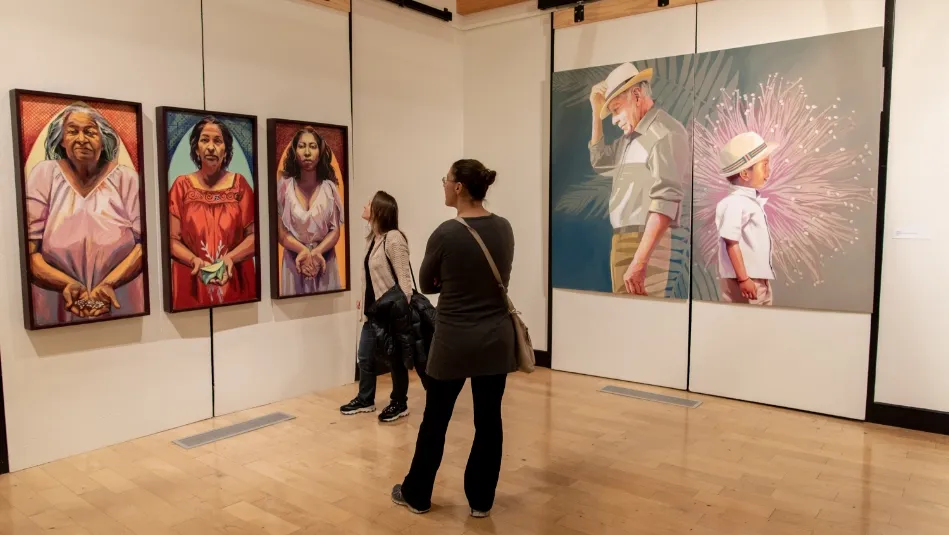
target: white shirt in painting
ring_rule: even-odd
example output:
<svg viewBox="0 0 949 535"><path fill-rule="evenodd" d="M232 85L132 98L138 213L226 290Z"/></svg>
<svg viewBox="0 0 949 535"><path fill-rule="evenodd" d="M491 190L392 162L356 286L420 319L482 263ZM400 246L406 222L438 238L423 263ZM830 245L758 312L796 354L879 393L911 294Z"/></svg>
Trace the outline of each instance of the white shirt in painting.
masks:
<svg viewBox="0 0 949 535"><path fill-rule="evenodd" d="M716 208L716 224L720 238L719 253L719 274L722 279L738 278L727 252L725 240L738 241L746 270L749 278L773 280L775 277L771 261L772 243L767 220L764 209L767 199L760 197L756 189L738 186L733 186L729 195L720 201Z"/></svg>
<svg viewBox="0 0 949 535"><path fill-rule="evenodd" d="M626 165L618 166L617 170L618 176L615 176L613 190L609 205L610 209L609 215L611 226L615 229L631 226L645 226L648 217L650 204L649 191L652 186L652 181L646 182L642 180L649 177L638 171L636 164L645 166L649 155L638 139L634 139L626 145L623 161Z"/></svg>
<svg viewBox="0 0 949 535"><path fill-rule="evenodd" d="M329 233L343 226L344 210L336 185L327 180L322 181L310 200L309 206L304 206L296 194L295 181L292 177L283 177L278 180L277 191L277 204L278 216L283 225L290 234L304 245L312 249L319 245ZM282 297L331 291L341 289L341 280L335 248L324 256L327 268L315 279L307 278L297 271L295 262L296 254L288 250L284 250L280 283Z"/></svg>

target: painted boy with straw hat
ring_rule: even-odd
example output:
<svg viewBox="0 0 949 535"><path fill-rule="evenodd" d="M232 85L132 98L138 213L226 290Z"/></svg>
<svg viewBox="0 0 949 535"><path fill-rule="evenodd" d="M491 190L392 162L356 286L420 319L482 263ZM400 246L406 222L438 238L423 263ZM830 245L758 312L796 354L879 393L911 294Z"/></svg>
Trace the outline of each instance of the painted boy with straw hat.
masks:
<svg viewBox="0 0 949 535"><path fill-rule="evenodd" d="M678 226L684 186L691 172L691 152L686 131L682 124L656 105L651 96L652 68L640 72L629 62L615 68L606 79L592 87L590 98L593 114L592 134L589 148L592 167L599 171L612 170L613 181L609 205L609 217L613 230L610 261L613 292L665 297L671 254L671 228ZM609 146L604 141L603 120L611 115L613 124L622 130L623 135Z"/></svg>
<svg viewBox="0 0 949 535"><path fill-rule="evenodd" d="M759 191L766 183L770 176L770 156L778 145L767 143L755 132L746 132L732 138L720 152L720 175L731 183L731 192L716 205L716 226L721 239L719 249L720 300L724 302L773 305L771 281L775 278L772 263L772 241L764 208L768 199L761 197Z"/></svg>

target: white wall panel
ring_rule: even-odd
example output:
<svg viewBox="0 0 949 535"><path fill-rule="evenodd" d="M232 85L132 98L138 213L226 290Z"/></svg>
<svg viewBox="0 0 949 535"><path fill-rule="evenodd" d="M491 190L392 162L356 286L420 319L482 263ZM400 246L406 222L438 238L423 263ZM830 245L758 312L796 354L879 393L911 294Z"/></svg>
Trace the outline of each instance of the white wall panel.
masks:
<svg viewBox="0 0 949 535"><path fill-rule="evenodd" d="M695 301L693 307L690 377L690 390L697 392L858 419L864 418L867 381L870 321L870 315L732 305Z"/></svg>
<svg viewBox="0 0 949 535"><path fill-rule="evenodd" d="M949 317L949 288L932 269L949 264L949 221L945 218L942 205L949 196L949 182L939 156L944 153L944 126L949 120L949 105L944 97L949 76L942 66L949 65L949 34L944 30L949 22L949 4L942 2L916 2L901 0L896 3L894 52L884 240L880 323L875 398L879 402L949 412L949 350L946 343L947 321ZM894 239L898 232L915 239Z"/></svg>
<svg viewBox="0 0 949 535"><path fill-rule="evenodd" d="M864 418L869 346L869 315L778 309L768 310L695 301L693 306L690 387L694 391L854 418ZM698 53L882 26L884 21L884 0L767 0L765 10L757 0L718 0L698 6ZM734 335L740 328L741 336Z"/></svg>
<svg viewBox="0 0 949 535"><path fill-rule="evenodd" d="M686 388L688 357L689 306L687 300L663 300L578 292L555 289L553 293L552 343L551 352L553 369L678 388ZM696 8L690 6L554 31L554 67L558 71L694 53Z"/></svg>
<svg viewBox="0 0 949 535"><path fill-rule="evenodd" d="M695 53L696 11L694 6L686 6L596 23L555 30L554 68L555 72L626 62Z"/></svg>
<svg viewBox="0 0 949 535"><path fill-rule="evenodd" d="M516 242L515 257L510 286L510 294L528 326L535 349L547 350L547 235L549 119L550 22L548 17L536 17L465 31L464 36L464 151L465 157L476 158L498 172L498 179L488 195L488 209L505 217L512 223Z"/></svg>
<svg viewBox="0 0 949 535"><path fill-rule="evenodd" d="M464 115L464 82L462 33L453 26L378 0L357 0L353 3L354 129L354 152L356 181L351 209L355 216L377 190L385 190L397 199L400 211L400 226L408 237L413 267L417 275L424 254L426 241L434 229L445 220L454 217L454 211L445 207L441 178L446 175L451 164L463 155ZM361 267L364 258L366 227L354 225L353 256Z"/></svg>
<svg viewBox="0 0 949 535"><path fill-rule="evenodd" d="M213 312L216 395L216 413L222 414L342 384L352 380L356 331L355 292L278 301L270 299L270 258L268 193L267 188L269 157L267 153L266 118L277 118L350 125L350 102L348 14L292 0L204 0L206 108L216 111L258 115L258 174L261 205L259 223L262 257L262 302L218 309Z"/></svg>
<svg viewBox="0 0 949 535"><path fill-rule="evenodd" d="M80 2L0 0L0 45L5 52L0 75L0 87L32 89L141 102L144 110L144 166L152 315L146 317L32 332L23 328L20 257L9 106L0 105L0 167L4 174L0 186L2 228L0 235L0 298L6 307L0 323L0 343L11 470L17 470L203 419L211 415L209 314L198 311L170 317L162 313L155 129L155 106L202 106L200 0L134 1L89 0Z"/></svg>
<svg viewBox="0 0 949 535"><path fill-rule="evenodd" d="M686 389L688 342L688 311L686 303L683 315L683 302L630 297L611 297L593 293L555 289L553 293L553 312L552 365L557 370L681 389Z"/></svg>

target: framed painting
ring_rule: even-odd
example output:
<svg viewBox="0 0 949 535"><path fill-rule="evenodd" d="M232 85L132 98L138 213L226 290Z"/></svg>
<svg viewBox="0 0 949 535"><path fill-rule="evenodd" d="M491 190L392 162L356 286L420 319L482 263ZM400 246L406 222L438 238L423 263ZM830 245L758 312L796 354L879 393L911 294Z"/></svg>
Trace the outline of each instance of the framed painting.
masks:
<svg viewBox="0 0 949 535"><path fill-rule="evenodd" d="M172 313L260 301L260 287L259 204L257 162L257 119L253 116L160 106L157 110L159 171L165 310Z"/></svg>
<svg viewBox="0 0 949 535"><path fill-rule="evenodd" d="M140 103L16 89L11 91L12 119L23 283L25 327L30 330L50 328L148 315L150 311L148 282L143 164L142 108Z"/></svg>
<svg viewBox="0 0 949 535"><path fill-rule="evenodd" d="M274 299L288 298L346 291L350 290L350 259L346 225L348 221L348 130L346 126L268 118L268 139L271 247L271 294Z"/></svg>

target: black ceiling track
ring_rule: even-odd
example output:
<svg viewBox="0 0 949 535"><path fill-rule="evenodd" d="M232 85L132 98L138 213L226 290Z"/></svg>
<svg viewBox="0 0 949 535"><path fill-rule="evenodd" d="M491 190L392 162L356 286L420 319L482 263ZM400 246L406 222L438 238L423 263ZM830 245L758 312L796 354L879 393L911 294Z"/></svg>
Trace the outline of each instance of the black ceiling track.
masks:
<svg viewBox="0 0 949 535"><path fill-rule="evenodd" d="M409 9L437 18L446 22L452 21L453 15L451 11L446 8L441 9L413 0L386 0L397 5L400 7Z"/></svg>

